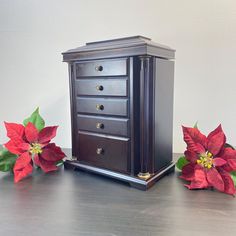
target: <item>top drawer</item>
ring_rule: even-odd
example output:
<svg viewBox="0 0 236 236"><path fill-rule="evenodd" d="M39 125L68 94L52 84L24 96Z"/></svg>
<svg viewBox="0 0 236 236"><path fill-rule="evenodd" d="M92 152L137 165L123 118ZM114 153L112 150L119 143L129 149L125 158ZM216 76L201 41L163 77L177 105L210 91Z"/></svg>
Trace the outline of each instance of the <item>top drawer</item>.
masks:
<svg viewBox="0 0 236 236"><path fill-rule="evenodd" d="M111 59L109 60L101 60L84 62L80 62L76 63L76 77L80 77L99 76L123 76L127 75L127 59Z"/></svg>

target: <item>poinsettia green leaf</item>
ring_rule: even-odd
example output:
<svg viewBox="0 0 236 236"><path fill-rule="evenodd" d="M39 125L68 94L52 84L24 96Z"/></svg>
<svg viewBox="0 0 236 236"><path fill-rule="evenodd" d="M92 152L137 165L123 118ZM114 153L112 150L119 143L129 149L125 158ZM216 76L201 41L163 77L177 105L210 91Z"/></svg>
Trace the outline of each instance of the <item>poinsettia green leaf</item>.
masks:
<svg viewBox="0 0 236 236"><path fill-rule="evenodd" d="M178 160L176 164L176 166L179 170L183 170L182 169L185 165L189 163L189 162L186 158L185 156L181 156Z"/></svg>
<svg viewBox="0 0 236 236"><path fill-rule="evenodd" d="M13 169L17 156L17 155L10 153L7 149L3 148L0 151L0 171L7 172L7 171L11 171Z"/></svg>
<svg viewBox="0 0 236 236"><path fill-rule="evenodd" d="M56 166L58 167L62 165L63 165L64 161L62 160L58 161L57 160Z"/></svg>
<svg viewBox="0 0 236 236"><path fill-rule="evenodd" d="M231 178L233 179L235 187L236 185L236 171L233 171L229 174L231 174Z"/></svg>
<svg viewBox="0 0 236 236"><path fill-rule="evenodd" d="M39 112L39 108L37 108L31 115L30 117L26 118L23 122L23 123L25 127L28 123L29 122L33 123L39 132L40 131L45 127L45 122L41 116L40 116Z"/></svg>
<svg viewBox="0 0 236 236"><path fill-rule="evenodd" d="M193 128L199 129L198 128L198 121L194 124Z"/></svg>

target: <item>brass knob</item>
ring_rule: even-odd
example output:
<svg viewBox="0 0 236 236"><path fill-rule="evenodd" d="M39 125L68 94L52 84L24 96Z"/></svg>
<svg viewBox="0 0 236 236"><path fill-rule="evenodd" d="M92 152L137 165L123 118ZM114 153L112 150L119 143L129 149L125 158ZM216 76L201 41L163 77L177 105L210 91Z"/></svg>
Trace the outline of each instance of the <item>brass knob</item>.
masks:
<svg viewBox="0 0 236 236"><path fill-rule="evenodd" d="M102 123L97 123L96 126L97 129L103 129L104 128L104 124Z"/></svg>
<svg viewBox="0 0 236 236"><path fill-rule="evenodd" d="M104 152L103 148L97 148L96 153L99 155L103 154Z"/></svg>
<svg viewBox="0 0 236 236"><path fill-rule="evenodd" d="M95 69L97 71L103 71L103 67L101 66L96 66Z"/></svg>
<svg viewBox="0 0 236 236"><path fill-rule="evenodd" d="M104 108L104 106L100 104L97 104L96 107L97 110L103 110Z"/></svg>
<svg viewBox="0 0 236 236"><path fill-rule="evenodd" d="M101 85L97 85L96 88L96 90L101 91L105 88Z"/></svg>

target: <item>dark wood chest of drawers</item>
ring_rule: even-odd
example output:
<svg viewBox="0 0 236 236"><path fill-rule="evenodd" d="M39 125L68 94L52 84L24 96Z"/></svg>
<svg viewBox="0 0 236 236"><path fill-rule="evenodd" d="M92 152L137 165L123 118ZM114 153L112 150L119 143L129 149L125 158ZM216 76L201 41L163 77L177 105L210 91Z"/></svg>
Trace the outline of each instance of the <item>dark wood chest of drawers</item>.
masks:
<svg viewBox="0 0 236 236"><path fill-rule="evenodd" d="M84 46L63 53L63 60L68 63L69 67L71 106L72 138L72 149L73 159L66 161L65 167L75 169L82 169L125 181L140 189L146 190L164 175L174 170L174 165L172 161L172 134L173 108L174 50L162 45L153 43L150 39L140 36L88 43Z"/></svg>

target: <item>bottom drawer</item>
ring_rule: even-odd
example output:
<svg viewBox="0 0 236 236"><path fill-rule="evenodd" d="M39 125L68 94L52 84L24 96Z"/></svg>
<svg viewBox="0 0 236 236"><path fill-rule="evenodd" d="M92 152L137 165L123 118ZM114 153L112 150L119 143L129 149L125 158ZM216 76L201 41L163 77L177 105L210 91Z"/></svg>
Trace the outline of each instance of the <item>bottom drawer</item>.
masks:
<svg viewBox="0 0 236 236"><path fill-rule="evenodd" d="M79 132L78 143L79 141L78 150L78 160L95 166L103 168L120 172L129 173L130 171L130 167L129 163L130 163L128 156L129 148L129 139L127 138L108 137L97 135L92 135L86 132Z"/></svg>

